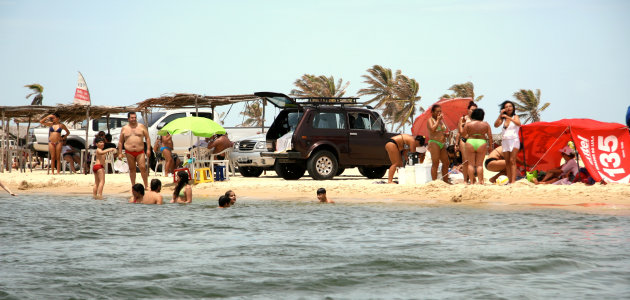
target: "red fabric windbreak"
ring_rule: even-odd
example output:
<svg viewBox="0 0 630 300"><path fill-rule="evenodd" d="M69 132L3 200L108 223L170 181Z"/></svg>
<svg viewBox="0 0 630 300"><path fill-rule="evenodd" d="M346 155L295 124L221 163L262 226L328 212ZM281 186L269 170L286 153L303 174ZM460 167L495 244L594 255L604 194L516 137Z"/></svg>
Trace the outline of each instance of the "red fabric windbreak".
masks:
<svg viewBox="0 0 630 300"><path fill-rule="evenodd" d="M597 181L605 180L610 182L630 183L630 134L626 126L616 123L606 123L588 119L565 119L553 122L538 122L521 126L521 137L524 147L523 154L529 169L540 160L536 166L536 170L546 170L560 166L562 156L559 151L572 140L580 155L580 159L591 175Z"/></svg>
<svg viewBox="0 0 630 300"><path fill-rule="evenodd" d="M456 98L452 99L442 99L431 106L422 114L415 119L412 128L412 135L422 135L428 138L427 122L431 117L431 107L436 104L440 105L442 109L443 120L449 131L457 129L458 123L462 116L466 115L468 111L467 107L472 98Z"/></svg>

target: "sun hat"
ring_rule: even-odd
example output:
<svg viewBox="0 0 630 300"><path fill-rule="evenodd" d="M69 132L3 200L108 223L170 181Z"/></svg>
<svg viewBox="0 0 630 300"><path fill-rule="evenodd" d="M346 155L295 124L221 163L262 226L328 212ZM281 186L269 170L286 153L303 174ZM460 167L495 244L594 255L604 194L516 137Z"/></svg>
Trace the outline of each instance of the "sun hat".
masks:
<svg viewBox="0 0 630 300"><path fill-rule="evenodd" d="M566 146L559 150L559 151L564 154L569 155L573 154L574 151L568 146Z"/></svg>

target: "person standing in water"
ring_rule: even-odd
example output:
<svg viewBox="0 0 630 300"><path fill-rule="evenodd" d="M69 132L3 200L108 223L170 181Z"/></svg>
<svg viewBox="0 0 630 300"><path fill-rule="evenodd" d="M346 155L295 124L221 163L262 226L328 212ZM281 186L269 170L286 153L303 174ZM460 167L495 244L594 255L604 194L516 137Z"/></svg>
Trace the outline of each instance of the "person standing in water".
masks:
<svg viewBox="0 0 630 300"><path fill-rule="evenodd" d="M432 180L436 180L439 163L442 162L442 180L447 183L449 183L448 178L448 173L449 161L445 143L446 143L446 137L448 133L448 129L443 121L442 110L440 105L435 104L431 108L432 117L427 121L427 128L429 132L428 150L431 154L432 163L431 172Z"/></svg>
<svg viewBox="0 0 630 300"><path fill-rule="evenodd" d="M131 184L134 185L136 181L136 166L140 169L141 175L145 186L148 186L148 171L146 167L146 158L151 156L151 146L149 134L146 127L144 125L137 122L137 117L135 112L128 112L128 124L124 126L121 130L118 147L118 156L121 160L123 157L123 146L124 148L129 168L129 175L131 180ZM145 157L144 143L145 139L147 147Z"/></svg>
<svg viewBox="0 0 630 300"><path fill-rule="evenodd" d="M54 113L41 119L40 122L43 126L49 126L49 134L48 145L50 157L50 168L52 172L51 174L55 175L55 167L57 170L57 174L60 174L60 168L61 164L60 160L62 147L61 139L68 136L70 133L68 129L64 124L60 123L60 114ZM61 135L62 131L66 131L66 135Z"/></svg>
<svg viewBox="0 0 630 300"><path fill-rule="evenodd" d="M514 183L516 178L516 158L520 148L519 131L521 124L519 117L515 113L515 107L513 102L506 100L500 106L500 114L494 123L494 127L497 128L503 124L502 133L502 144L501 144L506 163L506 172L510 183Z"/></svg>
<svg viewBox="0 0 630 300"><path fill-rule="evenodd" d="M420 140L424 138L421 136L417 136L415 139L413 136L406 134L401 134L392 137L387 141L385 145L385 149L389 157L391 164L388 175L388 184L392 184L394 175L397 167L403 167L403 162L409 152L415 151L416 147L420 147Z"/></svg>
<svg viewBox="0 0 630 300"><path fill-rule="evenodd" d="M327 196L325 188L319 188L316 193L317 193L317 199L318 199L320 203L336 203L332 200L327 198Z"/></svg>
<svg viewBox="0 0 630 300"><path fill-rule="evenodd" d="M463 129L463 134L467 137L464 149L465 155L468 159L468 168L463 171L468 173L468 176L471 185L475 183L475 170L477 174L478 184L484 184L483 167L484 159L488 149L492 149L493 142L491 128L489 124L483 121L485 114L483 109L475 109L471 115L471 121L466 124Z"/></svg>
<svg viewBox="0 0 630 300"><path fill-rule="evenodd" d="M467 183L469 178L468 179L468 174L467 170L468 168L469 158L466 157L466 153L465 148L466 138L463 133L464 127L468 122L472 121L471 115L474 110L478 108L477 104L473 101L469 101L468 107L467 114L462 117L459 122L458 127L458 136L456 144L458 147L454 150L460 150L461 156L462 154L464 182Z"/></svg>
<svg viewBox="0 0 630 300"><path fill-rule="evenodd" d="M170 203L192 203L192 188L189 182L189 177L187 172L183 171L179 171L177 174L178 178L178 181L173 193L173 197Z"/></svg>

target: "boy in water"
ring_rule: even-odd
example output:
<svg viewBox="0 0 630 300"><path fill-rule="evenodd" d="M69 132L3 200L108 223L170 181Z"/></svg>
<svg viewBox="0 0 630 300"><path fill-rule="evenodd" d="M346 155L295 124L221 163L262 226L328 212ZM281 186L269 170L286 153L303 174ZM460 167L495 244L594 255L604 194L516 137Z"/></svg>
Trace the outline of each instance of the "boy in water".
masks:
<svg viewBox="0 0 630 300"><path fill-rule="evenodd" d="M96 162L93 167L93 171L95 178L95 185L93 189L93 197L96 199L102 199L102 195L103 189L105 182L105 174L104 170L105 158L105 154L116 151L116 149L110 149L104 150L105 142L103 138L97 137L95 141L97 147L94 158Z"/></svg>
<svg viewBox="0 0 630 300"><path fill-rule="evenodd" d="M145 189L143 185L138 183L139 184L134 184L132 187L132 197L130 197L129 202L130 203L142 203L143 201L144 196L145 192Z"/></svg>
<svg viewBox="0 0 630 300"><path fill-rule="evenodd" d="M144 204L157 204L159 205L163 204L163 198L161 194L160 195L162 183L159 179L152 179L150 183L150 188L151 190L145 194L142 200L143 205Z"/></svg>
<svg viewBox="0 0 630 300"><path fill-rule="evenodd" d="M327 198L326 193L326 192L325 188L319 188L317 191L317 196L318 200L322 203L335 203L335 202Z"/></svg>

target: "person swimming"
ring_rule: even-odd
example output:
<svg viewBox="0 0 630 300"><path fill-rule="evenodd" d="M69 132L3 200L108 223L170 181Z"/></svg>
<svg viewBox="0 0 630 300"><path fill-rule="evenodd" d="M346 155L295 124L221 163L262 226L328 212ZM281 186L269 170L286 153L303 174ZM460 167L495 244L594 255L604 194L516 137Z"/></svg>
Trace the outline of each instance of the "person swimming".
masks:
<svg viewBox="0 0 630 300"><path fill-rule="evenodd" d="M220 196L218 201L219 207L224 208L226 208L234 205L236 201L236 195L234 191L230 190L227 190L224 195Z"/></svg>
<svg viewBox="0 0 630 300"><path fill-rule="evenodd" d="M324 188L319 188L316 193L317 193L317 198L320 203L336 203L332 200L327 198L326 189Z"/></svg>
<svg viewBox="0 0 630 300"><path fill-rule="evenodd" d="M129 203L142 203L145 193L145 189L143 185L138 183L139 184L134 184L132 187L132 196L129 200Z"/></svg>

